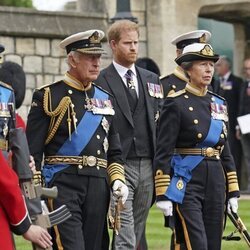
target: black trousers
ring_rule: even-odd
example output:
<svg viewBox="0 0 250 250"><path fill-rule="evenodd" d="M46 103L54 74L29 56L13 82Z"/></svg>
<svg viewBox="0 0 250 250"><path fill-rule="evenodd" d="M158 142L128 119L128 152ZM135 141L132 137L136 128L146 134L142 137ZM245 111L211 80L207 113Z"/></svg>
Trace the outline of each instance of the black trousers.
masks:
<svg viewBox="0 0 250 250"><path fill-rule="evenodd" d="M104 242L103 239L107 241L109 240L107 236L108 234L107 229L106 218L109 204L110 194L110 190L105 178L65 173L57 173L52 183L53 186L57 186L58 190L58 197L53 202L53 210L64 204L68 207L72 214L71 218L53 228L52 232L53 242L53 249L74 250L93 250L108 249L109 242Z"/></svg>
<svg viewBox="0 0 250 250"><path fill-rule="evenodd" d="M176 205L176 230L177 242L182 243L184 240L184 244L180 244L181 249L204 250L220 250L223 230L223 224L225 204L225 179L223 169L220 161L204 159L192 172L192 179L187 185L185 196L182 204Z"/></svg>

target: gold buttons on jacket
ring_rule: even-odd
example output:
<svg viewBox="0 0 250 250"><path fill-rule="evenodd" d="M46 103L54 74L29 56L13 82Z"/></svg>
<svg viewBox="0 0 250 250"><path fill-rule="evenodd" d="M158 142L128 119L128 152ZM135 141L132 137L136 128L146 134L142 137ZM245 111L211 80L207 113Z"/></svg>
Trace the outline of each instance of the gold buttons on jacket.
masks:
<svg viewBox="0 0 250 250"><path fill-rule="evenodd" d="M96 135L96 138L99 139L100 139L100 135Z"/></svg>
<svg viewBox="0 0 250 250"><path fill-rule="evenodd" d="M215 101L215 98L213 97L210 98L212 99L210 100Z"/></svg>
<svg viewBox="0 0 250 250"><path fill-rule="evenodd" d="M197 136L199 139L202 138L202 134L200 133L198 133Z"/></svg>
<svg viewBox="0 0 250 250"><path fill-rule="evenodd" d="M223 134L221 134L220 137L223 138L226 136Z"/></svg>
<svg viewBox="0 0 250 250"><path fill-rule="evenodd" d="M221 148L221 146L217 146L216 149L220 150Z"/></svg>
<svg viewBox="0 0 250 250"><path fill-rule="evenodd" d="M72 90L68 90L68 93L71 94L74 92Z"/></svg>
<svg viewBox="0 0 250 250"><path fill-rule="evenodd" d="M188 99L190 97L188 95L184 95L184 98Z"/></svg>
<svg viewBox="0 0 250 250"><path fill-rule="evenodd" d="M193 111L193 107L189 107L189 110L192 111Z"/></svg>
<svg viewBox="0 0 250 250"><path fill-rule="evenodd" d="M97 150L97 154L100 155L101 154L101 150Z"/></svg>
<svg viewBox="0 0 250 250"><path fill-rule="evenodd" d="M198 120L196 119L192 122L194 122L194 124L198 124Z"/></svg>
<svg viewBox="0 0 250 250"><path fill-rule="evenodd" d="M175 89L176 89L176 85L172 85L172 88Z"/></svg>
<svg viewBox="0 0 250 250"><path fill-rule="evenodd" d="M78 169L82 169L84 167L82 165L78 165Z"/></svg>

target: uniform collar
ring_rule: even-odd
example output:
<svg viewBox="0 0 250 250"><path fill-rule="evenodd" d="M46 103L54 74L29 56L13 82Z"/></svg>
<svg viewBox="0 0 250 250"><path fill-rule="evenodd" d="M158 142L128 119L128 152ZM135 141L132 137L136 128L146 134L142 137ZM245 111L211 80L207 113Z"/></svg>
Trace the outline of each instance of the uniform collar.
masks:
<svg viewBox="0 0 250 250"><path fill-rule="evenodd" d="M185 74L183 69L179 66L177 66L174 70L174 75L178 77L180 79L186 82L188 82L188 79Z"/></svg>
<svg viewBox="0 0 250 250"><path fill-rule="evenodd" d="M63 81L68 85L74 88L82 91L86 91L90 89L92 85L92 82L89 82L89 83L85 88L82 83L71 75L70 76L69 72L65 72L67 73L64 76Z"/></svg>
<svg viewBox="0 0 250 250"><path fill-rule="evenodd" d="M194 85L189 82L186 86L185 89L189 92L197 96L204 96L206 95L208 90L206 86L204 89L198 88L198 87Z"/></svg>

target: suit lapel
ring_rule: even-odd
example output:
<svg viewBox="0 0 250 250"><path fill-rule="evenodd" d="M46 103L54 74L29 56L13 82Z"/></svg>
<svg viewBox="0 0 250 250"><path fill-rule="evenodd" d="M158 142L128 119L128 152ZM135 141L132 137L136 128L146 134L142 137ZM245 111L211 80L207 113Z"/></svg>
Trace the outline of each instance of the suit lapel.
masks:
<svg viewBox="0 0 250 250"><path fill-rule="evenodd" d="M112 63L107 69L105 76L105 77L110 88L113 94L120 109L124 115L128 120L133 127L134 127L133 120L131 115L130 108L126 95L125 91L122 85L123 84L122 80L119 75L115 68L114 67Z"/></svg>

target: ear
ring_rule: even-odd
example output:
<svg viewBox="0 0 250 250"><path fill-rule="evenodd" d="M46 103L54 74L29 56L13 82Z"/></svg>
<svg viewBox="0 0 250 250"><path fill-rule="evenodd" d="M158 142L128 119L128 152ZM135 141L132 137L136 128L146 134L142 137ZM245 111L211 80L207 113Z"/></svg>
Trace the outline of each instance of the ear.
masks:
<svg viewBox="0 0 250 250"><path fill-rule="evenodd" d="M110 42L110 46L112 50L115 49L116 45L116 44L115 40L111 40Z"/></svg>
<svg viewBox="0 0 250 250"><path fill-rule="evenodd" d="M76 61L74 57L72 57L74 56L70 54L68 58L68 62L71 66L72 68L76 68Z"/></svg>

